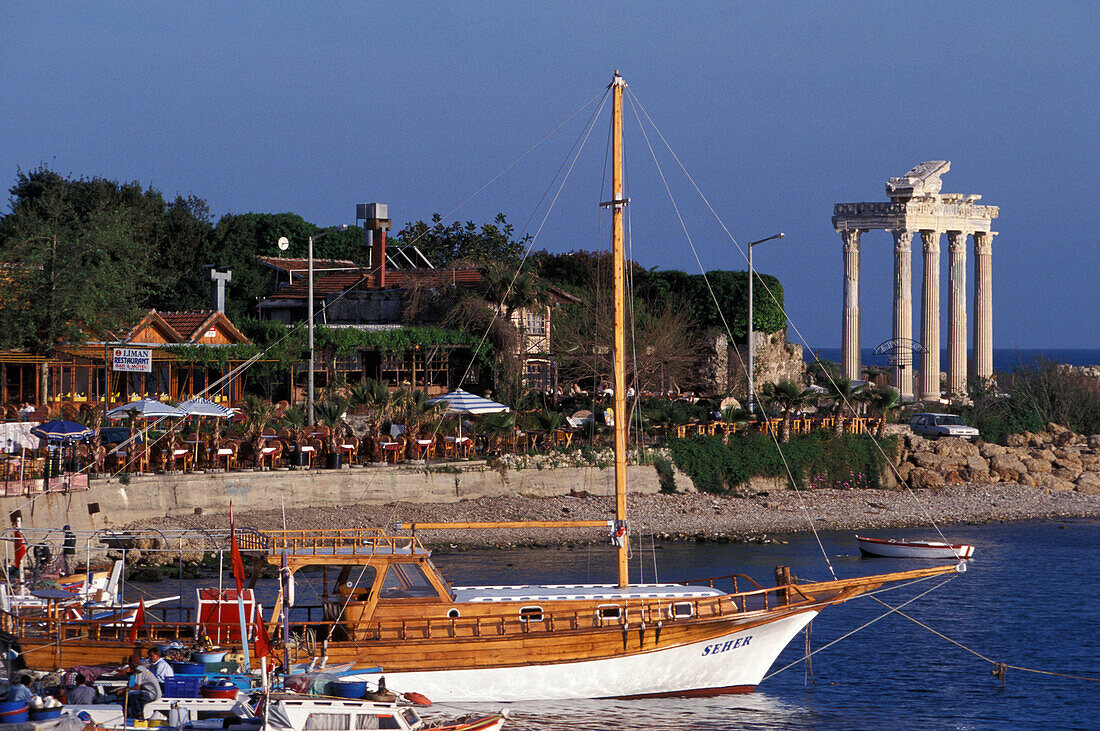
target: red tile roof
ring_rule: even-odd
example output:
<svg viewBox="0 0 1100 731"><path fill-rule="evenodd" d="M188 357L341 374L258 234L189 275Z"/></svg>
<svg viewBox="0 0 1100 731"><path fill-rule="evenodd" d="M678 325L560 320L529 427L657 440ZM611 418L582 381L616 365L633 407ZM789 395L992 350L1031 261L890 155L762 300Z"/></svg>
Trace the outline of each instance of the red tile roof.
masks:
<svg viewBox="0 0 1100 731"><path fill-rule="evenodd" d="M300 272L308 269L308 259L302 258L260 257L261 262L272 268L285 272ZM354 267L355 263L349 260L323 259L313 258L315 269L321 268L344 267Z"/></svg>
<svg viewBox="0 0 1100 731"><path fill-rule="evenodd" d="M202 326L214 312L210 310L182 312L157 312L161 317L171 328L177 332L184 341L191 339L192 334Z"/></svg>
<svg viewBox="0 0 1100 731"><path fill-rule="evenodd" d="M386 288L401 287L414 281L426 284L449 284L472 287L481 286L483 279L479 271L472 269L437 269L433 270L386 270ZM314 298L322 298L345 291L355 286L364 290L380 288L377 273L364 267L352 271L340 271L321 273L314 281ZM282 287L269 297L273 299L304 299L308 297L308 282L298 281L293 284Z"/></svg>

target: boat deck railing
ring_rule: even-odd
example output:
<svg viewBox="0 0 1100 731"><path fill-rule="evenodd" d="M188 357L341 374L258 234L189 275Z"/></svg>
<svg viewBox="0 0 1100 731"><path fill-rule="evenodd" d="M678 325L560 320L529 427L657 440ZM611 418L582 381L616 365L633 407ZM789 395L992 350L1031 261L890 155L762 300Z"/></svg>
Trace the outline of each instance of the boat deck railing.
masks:
<svg viewBox="0 0 1100 731"><path fill-rule="evenodd" d="M381 529L367 528L345 529L250 531L239 537L240 550L266 553L270 557L278 557L285 554L288 558L332 555L371 557L383 555L428 555L427 551L416 537L387 535Z"/></svg>

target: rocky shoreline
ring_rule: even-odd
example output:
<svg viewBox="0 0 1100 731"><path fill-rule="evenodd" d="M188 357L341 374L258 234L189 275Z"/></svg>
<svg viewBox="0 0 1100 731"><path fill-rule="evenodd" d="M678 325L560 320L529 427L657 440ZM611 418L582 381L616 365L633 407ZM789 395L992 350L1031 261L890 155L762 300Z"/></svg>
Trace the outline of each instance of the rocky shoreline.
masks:
<svg viewBox="0 0 1100 731"><path fill-rule="evenodd" d="M658 540L725 541L734 542L772 540L777 535L817 530L862 530L897 527L1079 518L1100 518L1100 496L1077 491L1055 491L1004 482L993 484L955 484L924 490L838 489L767 491L747 497L729 497L698 493L629 495L630 524L635 535L654 536ZM604 520L614 513L614 498L577 493L551 498L519 496L471 500L448 504L396 502L382 506L337 506L285 511L285 526L293 529L380 528L392 533L397 522L515 521L530 520ZM435 550L602 543L607 539L600 529L434 530L420 533L422 540ZM229 516L213 514L142 521L141 527L173 528L227 528ZM280 510L236 513L236 524L261 530L278 530L284 527L284 513Z"/></svg>

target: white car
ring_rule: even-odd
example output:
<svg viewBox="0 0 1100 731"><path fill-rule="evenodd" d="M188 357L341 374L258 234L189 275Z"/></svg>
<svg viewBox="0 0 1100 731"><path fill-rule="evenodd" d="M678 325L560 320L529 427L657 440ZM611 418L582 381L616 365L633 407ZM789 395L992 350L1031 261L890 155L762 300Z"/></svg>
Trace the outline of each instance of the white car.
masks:
<svg viewBox="0 0 1100 731"><path fill-rule="evenodd" d="M932 439L936 439L940 437L953 437L966 439L972 442L977 442L979 438L979 430L965 424L959 416L950 414L930 413L919 413L912 416L909 421L909 427L916 434Z"/></svg>

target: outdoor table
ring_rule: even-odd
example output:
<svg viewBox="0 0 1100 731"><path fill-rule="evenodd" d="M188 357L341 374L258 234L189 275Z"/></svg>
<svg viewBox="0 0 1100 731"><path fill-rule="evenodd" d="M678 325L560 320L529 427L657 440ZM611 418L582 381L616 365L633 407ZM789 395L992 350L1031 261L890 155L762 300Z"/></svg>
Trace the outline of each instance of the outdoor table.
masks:
<svg viewBox="0 0 1100 731"><path fill-rule="evenodd" d="M233 450L230 448L222 447L217 449L215 457L215 468L221 457L226 457L226 470L229 471L229 464L233 454Z"/></svg>
<svg viewBox="0 0 1100 731"><path fill-rule="evenodd" d="M193 464L197 464L198 460L198 451L199 447L203 442L200 440L184 440L183 443L184 444L190 445L193 455Z"/></svg>
<svg viewBox="0 0 1100 731"><path fill-rule="evenodd" d="M463 456L467 456L471 441L470 437L464 436L446 436L444 441L455 450L462 449Z"/></svg>
<svg viewBox="0 0 1100 731"><path fill-rule="evenodd" d="M304 454L308 455L308 466L311 467L312 465L312 458L315 448L311 445L303 445L299 451Z"/></svg>
<svg viewBox="0 0 1100 731"><path fill-rule="evenodd" d="M401 448L401 444L397 442L386 442L381 444L384 454L384 461L388 461L389 456L392 454L394 463L397 463Z"/></svg>
<svg viewBox="0 0 1100 731"><path fill-rule="evenodd" d="M189 456L191 453L189 449L183 448L185 449L172 449L172 467L174 470L176 459L180 457L185 457L184 462L184 467L186 470L187 464L186 456Z"/></svg>

